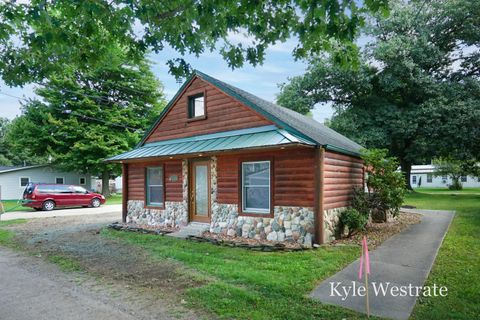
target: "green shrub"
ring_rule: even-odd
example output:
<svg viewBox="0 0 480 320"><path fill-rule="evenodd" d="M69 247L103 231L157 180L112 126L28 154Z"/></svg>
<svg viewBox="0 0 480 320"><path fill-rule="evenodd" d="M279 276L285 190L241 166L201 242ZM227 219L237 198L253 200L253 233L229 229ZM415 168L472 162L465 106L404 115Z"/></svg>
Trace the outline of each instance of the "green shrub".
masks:
<svg viewBox="0 0 480 320"><path fill-rule="evenodd" d="M369 193L365 192L364 188L362 187L354 187L353 192L353 196L351 204L351 207L368 217L370 215L371 209L371 197Z"/></svg>
<svg viewBox="0 0 480 320"><path fill-rule="evenodd" d="M348 227L348 237L359 231L364 230L366 225L368 221L368 215L366 215L353 208L348 208L342 212L340 219L342 225Z"/></svg>
<svg viewBox="0 0 480 320"><path fill-rule="evenodd" d="M462 184L461 183L458 179L453 179L452 182L452 184L447 187L451 190L462 190L463 188Z"/></svg>
<svg viewBox="0 0 480 320"><path fill-rule="evenodd" d="M368 176L366 181L369 192L368 201L370 208L370 213L384 222L389 212L396 216L404 199L406 188L404 178L401 172L397 171L399 164L396 158L392 157L388 157L388 151L385 149L371 149L362 151L362 158L367 169Z"/></svg>

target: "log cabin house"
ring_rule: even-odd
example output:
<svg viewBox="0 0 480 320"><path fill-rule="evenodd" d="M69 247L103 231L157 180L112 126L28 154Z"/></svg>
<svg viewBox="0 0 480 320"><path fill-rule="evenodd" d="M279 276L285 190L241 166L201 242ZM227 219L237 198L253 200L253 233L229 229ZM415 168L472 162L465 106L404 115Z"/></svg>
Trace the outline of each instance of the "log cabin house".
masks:
<svg viewBox="0 0 480 320"><path fill-rule="evenodd" d="M353 187L364 183L363 165L359 155L360 145L308 117L266 101L196 70L166 107L135 149L113 157L106 160L123 164L123 222L161 226L183 227L193 222L205 224L211 232L243 237L279 241L292 241L307 245L332 241L338 231L339 216L351 199Z"/></svg>

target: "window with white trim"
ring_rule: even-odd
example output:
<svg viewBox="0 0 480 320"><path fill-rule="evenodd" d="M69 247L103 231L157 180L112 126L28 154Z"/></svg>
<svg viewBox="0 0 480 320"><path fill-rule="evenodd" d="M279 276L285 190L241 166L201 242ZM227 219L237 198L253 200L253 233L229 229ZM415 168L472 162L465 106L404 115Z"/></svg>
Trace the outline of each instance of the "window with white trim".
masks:
<svg viewBox="0 0 480 320"><path fill-rule="evenodd" d="M146 202L148 206L154 206L163 207L164 201L163 167L148 167L146 170Z"/></svg>
<svg viewBox="0 0 480 320"><path fill-rule="evenodd" d="M206 116L205 115L205 102L204 95L203 93L192 96L191 95L188 99L188 117L191 119L197 118Z"/></svg>
<svg viewBox="0 0 480 320"><path fill-rule="evenodd" d="M248 213L256 213L263 214L270 213L271 207L271 172L270 168L271 164L270 161L253 161L249 162L242 162L241 172L242 180L242 211Z"/></svg>
<svg viewBox="0 0 480 320"><path fill-rule="evenodd" d="M55 180L55 184L64 184L64 177L56 177Z"/></svg>
<svg viewBox="0 0 480 320"><path fill-rule="evenodd" d="M414 176L412 176L412 183L415 184L417 183L417 178L414 174Z"/></svg>
<svg viewBox="0 0 480 320"><path fill-rule="evenodd" d="M467 182L467 176L461 176L461 182Z"/></svg>
<svg viewBox="0 0 480 320"><path fill-rule="evenodd" d="M27 186L30 182L30 178L28 177L20 177L20 187L23 187Z"/></svg>
<svg viewBox="0 0 480 320"><path fill-rule="evenodd" d="M80 177L79 180L79 184L81 185L85 185L86 183L86 178L84 177Z"/></svg>
<svg viewBox="0 0 480 320"><path fill-rule="evenodd" d="M432 183L433 179L433 175L431 174L427 174L427 183Z"/></svg>

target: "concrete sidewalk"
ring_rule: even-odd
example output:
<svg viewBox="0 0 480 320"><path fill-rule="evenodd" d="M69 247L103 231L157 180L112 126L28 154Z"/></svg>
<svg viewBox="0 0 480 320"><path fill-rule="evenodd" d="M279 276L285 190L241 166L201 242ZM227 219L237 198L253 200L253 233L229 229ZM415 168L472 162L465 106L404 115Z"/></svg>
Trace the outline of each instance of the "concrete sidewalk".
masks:
<svg viewBox="0 0 480 320"><path fill-rule="evenodd" d="M385 294L381 291L375 296L374 282L377 290L382 283L385 288L389 282L390 286L423 286L434 262L438 251L451 222L455 212L451 211L416 210L403 210L405 211L419 213L423 215L421 223L411 226L406 230L387 240L374 251L370 252L371 268L371 273L369 277L370 313L376 316L395 319L408 319L416 302L416 296L394 296L390 293ZM361 296L352 296L352 292L345 294L344 288L353 290L364 284L363 280L358 280L359 258L357 260L338 273L323 282L311 293L311 297L323 303L332 304L360 312L365 313L365 298Z"/></svg>
<svg viewBox="0 0 480 320"><path fill-rule="evenodd" d="M9 212L1 215L0 220L3 221L17 219L45 218L48 217L63 217L68 216L89 215L101 214L114 213L118 213L121 219L122 204L116 204L114 205L103 205L97 208L67 208L55 209L51 211L31 211L27 212L23 211L19 211Z"/></svg>

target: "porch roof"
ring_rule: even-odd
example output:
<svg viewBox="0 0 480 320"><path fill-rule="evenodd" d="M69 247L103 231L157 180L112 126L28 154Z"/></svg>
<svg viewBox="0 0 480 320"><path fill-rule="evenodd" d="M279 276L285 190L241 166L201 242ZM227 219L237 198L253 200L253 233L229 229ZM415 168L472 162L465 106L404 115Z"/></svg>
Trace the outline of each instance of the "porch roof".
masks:
<svg viewBox="0 0 480 320"><path fill-rule="evenodd" d="M179 155L185 155L206 152L223 151L265 147L285 145L289 144L316 145L313 142L279 128L274 125L266 126L201 135L186 138L172 139L150 143L144 145L135 149L106 159L106 161L117 161Z"/></svg>

